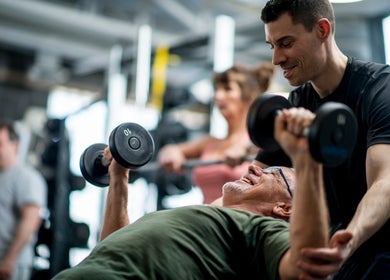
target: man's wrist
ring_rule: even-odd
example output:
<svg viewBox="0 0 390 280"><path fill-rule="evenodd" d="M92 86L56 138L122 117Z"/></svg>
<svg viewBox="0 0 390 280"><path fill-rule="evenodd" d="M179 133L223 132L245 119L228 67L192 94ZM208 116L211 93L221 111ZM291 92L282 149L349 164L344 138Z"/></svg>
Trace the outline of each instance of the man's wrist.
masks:
<svg viewBox="0 0 390 280"><path fill-rule="evenodd" d="M302 169L305 168L305 169L310 168L316 169L321 167L322 165L322 164L314 160L312 160L308 159L308 160L297 161L293 161L293 167L297 169L302 168Z"/></svg>
<svg viewBox="0 0 390 280"><path fill-rule="evenodd" d="M127 187L129 180L129 176L127 173L126 175L114 176L111 177L110 183L111 183L110 185L114 186L123 187Z"/></svg>
<svg viewBox="0 0 390 280"><path fill-rule="evenodd" d="M293 166L299 173L299 170L305 170L309 169L313 170L317 170L322 167L322 164L319 162L315 160L310 156L304 155L300 155L292 159Z"/></svg>

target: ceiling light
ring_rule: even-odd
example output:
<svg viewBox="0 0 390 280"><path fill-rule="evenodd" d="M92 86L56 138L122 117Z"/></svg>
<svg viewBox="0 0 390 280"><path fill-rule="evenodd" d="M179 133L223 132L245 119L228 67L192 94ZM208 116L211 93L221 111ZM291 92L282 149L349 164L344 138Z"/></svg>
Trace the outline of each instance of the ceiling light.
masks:
<svg viewBox="0 0 390 280"><path fill-rule="evenodd" d="M330 0L330 2L335 3L351 3L364 1L362 0Z"/></svg>

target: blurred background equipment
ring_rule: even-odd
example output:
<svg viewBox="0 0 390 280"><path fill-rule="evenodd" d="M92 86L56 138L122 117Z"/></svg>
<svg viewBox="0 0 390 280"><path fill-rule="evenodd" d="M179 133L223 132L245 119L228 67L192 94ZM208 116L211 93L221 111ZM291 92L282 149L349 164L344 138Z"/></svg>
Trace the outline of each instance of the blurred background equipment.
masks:
<svg viewBox="0 0 390 280"><path fill-rule="evenodd" d="M49 279L63 269L70 267L69 258L69 250L73 247L87 247L90 233L88 225L84 223L75 222L70 218L69 211L69 196L72 191L81 190L85 187L85 181L71 174L69 167L69 140L64 119L49 119L46 123L46 147L42 154L42 163L41 170L48 184L48 206L49 214L45 219L40 229L36 246L36 253L38 257L46 258L49 265L44 268L37 267L34 275L34 279Z"/></svg>

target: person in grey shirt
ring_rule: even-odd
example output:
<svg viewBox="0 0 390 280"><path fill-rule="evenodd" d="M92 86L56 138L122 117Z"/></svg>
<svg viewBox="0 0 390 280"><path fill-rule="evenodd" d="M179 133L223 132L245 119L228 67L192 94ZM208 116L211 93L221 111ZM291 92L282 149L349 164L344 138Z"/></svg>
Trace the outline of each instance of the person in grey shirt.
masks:
<svg viewBox="0 0 390 280"><path fill-rule="evenodd" d="M31 166L19 162L18 155L19 137L12 122L4 120L0 120L0 280L30 280L34 256L34 246L37 233L41 223L41 209L46 206L47 194L47 185L42 175L35 169Z"/></svg>

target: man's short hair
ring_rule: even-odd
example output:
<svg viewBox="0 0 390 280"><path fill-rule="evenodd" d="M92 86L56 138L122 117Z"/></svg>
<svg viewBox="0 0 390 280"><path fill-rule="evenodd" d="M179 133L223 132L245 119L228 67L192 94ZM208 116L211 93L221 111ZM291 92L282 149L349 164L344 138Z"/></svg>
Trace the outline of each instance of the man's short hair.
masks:
<svg viewBox="0 0 390 280"><path fill-rule="evenodd" d="M15 128L14 122L10 120L0 120L0 129L5 129L8 131L9 135L9 140L12 141L19 141L19 136Z"/></svg>
<svg viewBox="0 0 390 280"><path fill-rule="evenodd" d="M307 31L311 31L318 20L322 18L326 18L331 22L333 33L335 30L335 20L334 11L332 6L329 0L269 0L266 4L262 10L261 15L261 20L266 24L270 22L276 21L280 16L286 12L290 14L292 18L292 22L295 24L302 24Z"/></svg>

